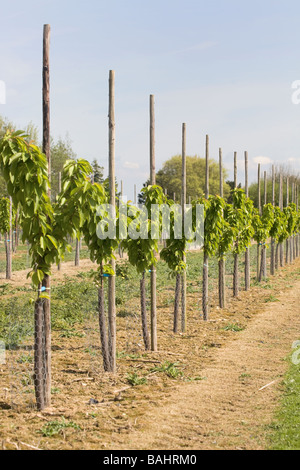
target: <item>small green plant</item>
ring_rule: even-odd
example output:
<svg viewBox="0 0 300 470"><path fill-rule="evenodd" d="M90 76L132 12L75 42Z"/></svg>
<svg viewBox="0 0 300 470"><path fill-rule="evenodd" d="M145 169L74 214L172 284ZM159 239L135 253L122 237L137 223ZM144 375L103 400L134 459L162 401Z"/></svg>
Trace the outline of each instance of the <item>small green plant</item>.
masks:
<svg viewBox="0 0 300 470"><path fill-rule="evenodd" d="M243 380L245 378L251 378L251 374L243 373L239 376L239 379Z"/></svg>
<svg viewBox="0 0 300 470"><path fill-rule="evenodd" d="M17 362L23 364L28 364L33 363L33 357L34 356L23 354L18 358Z"/></svg>
<svg viewBox="0 0 300 470"><path fill-rule="evenodd" d="M245 328L245 327L237 323L231 323L224 327L225 332L226 331L230 331L237 332L243 331Z"/></svg>
<svg viewBox="0 0 300 470"><path fill-rule="evenodd" d="M188 377L187 376L186 381L191 382L200 381L207 380L207 377L197 376L193 377Z"/></svg>
<svg viewBox="0 0 300 470"><path fill-rule="evenodd" d="M41 433L44 437L52 437L56 435L62 434L64 429L71 428L75 429L76 430L81 430L80 426L75 423L71 421L70 422L66 422L64 416L61 421L57 420L51 421L45 424L40 431L37 432Z"/></svg>
<svg viewBox="0 0 300 470"><path fill-rule="evenodd" d="M128 373L127 376L127 380L130 385L134 386L143 385L147 383L147 378L143 377L139 377L137 373L135 372L133 373Z"/></svg>
<svg viewBox="0 0 300 470"><path fill-rule="evenodd" d="M265 303L273 302L277 302L280 300L278 299L272 294L270 296L265 299Z"/></svg>
<svg viewBox="0 0 300 470"><path fill-rule="evenodd" d="M176 378L180 377L184 374L178 369L178 363L174 363L167 361L165 362L159 366L154 367L152 370L154 372L162 372L164 373L171 378L175 379Z"/></svg>
<svg viewBox="0 0 300 470"><path fill-rule="evenodd" d="M74 329L65 329L59 336L62 338L66 338L77 337L81 338L85 336L85 334L79 332Z"/></svg>

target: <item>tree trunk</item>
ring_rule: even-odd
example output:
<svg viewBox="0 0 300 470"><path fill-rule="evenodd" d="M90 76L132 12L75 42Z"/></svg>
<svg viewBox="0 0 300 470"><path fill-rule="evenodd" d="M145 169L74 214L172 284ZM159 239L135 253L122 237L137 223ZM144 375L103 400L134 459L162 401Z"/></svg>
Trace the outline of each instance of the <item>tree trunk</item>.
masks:
<svg viewBox="0 0 300 470"><path fill-rule="evenodd" d="M256 264L257 270L257 279L259 282L260 274L260 250L261 252L260 247L260 246L261 245L257 244L257 266Z"/></svg>
<svg viewBox="0 0 300 470"><path fill-rule="evenodd" d="M38 410L43 410L45 407L45 402L44 375L44 335L43 326L44 322L44 318L43 299L37 299L35 303L35 309L34 313L35 323L35 331L34 354L34 381L36 401Z"/></svg>
<svg viewBox="0 0 300 470"><path fill-rule="evenodd" d="M98 291L98 314L100 331L100 335L102 354L104 370L107 372L110 368L109 350L108 343L106 325L105 315L104 300L104 292L103 279L102 274L100 284Z"/></svg>
<svg viewBox="0 0 300 470"><path fill-rule="evenodd" d="M147 320L146 299L145 277L145 273L143 272L142 278L140 281L140 293L141 309L141 313L142 327L143 337L145 348L146 350L150 350L151 348L150 338L148 328Z"/></svg>
<svg viewBox="0 0 300 470"><path fill-rule="evenodd" d="M248 291L250 288L250 250L251 249L247 248L245 254L245 291Z"/></svg>
<svg viewBox="0 0 300 470"><path fill-rule="evenodd" d="M219 305L222 309L226 307L225 292L225 259L223 258L219 260Z"/></svg>
<svg viewBox="0 0 300 470"><path fill-rule="evenodd" d="M173 331L175 334L178 333L179 323L179 310L180 302L181 282L181 275L178 273L176 276L175 296L174 303L174 318Z"/></svg>
<svg viewBox="0 0 300 470"><path fill-rule="evenodd" d="M208 287L208 271L209 267L208 265L209 259L208 255L204 253L203 270L203 294L202 299L203 319L204 321L208 321L209 315L209 309L208 302L209 304Z"/></svg>
<svg viewBox="0 0 300 470"><path fill-rule="evenodd" d="M289 239L287 239L286 242L286 257L285 261L287 265L289 262L289 258L290 246Z"/></svg>
<svg viewBox="0 0 300 470"><path fill-rule="evenodd" d="M75 256L75 266L79 266L80 264L80 239L79 241L76 237L76 241Z"/></svg>
<svg viewBox="0 0 300 470"><path fill-rule="evenodd" d="M5 234L4 236L6 255L6 279L11 279L12 275L12 260L11 243L10 236L9 234Z"/></svg>
<svg viewBox="0 0 300 470"><path fill-rule="evenodd" d="M280 245L280 267L284 267L284 246L282 242Z"/></svg>
<svg viewBox="0 0 300 470"><path fill-rule="evenodd" d="M261 254L261 260L259 274L259 282L261 282L264 276L265 270L265 263L266 257L264 256L265 254L266 248L267 247L263 246Z"/></svg>
<svg viewBox="0 0 300 470"><path fill-rule="evenodd" d="M186 332L186 272L185 269L181 275L181 332L184 333ZM185 255L184 257L184 263L185 261Z"/></svg>
<svg viewBox="0 0 300 470"><path fill-rule="evenodd" d="M275 270L278 270L279 268L279 256L280 246L277 242L276 246L275 259Z"/></svg>
<svg viewBox="0 0 300 470"><path fill-rule="evenodd" d="M239 256L240 255L236 254L234 256L234 264L233 283L233 296L238 298L239 294Z"/></svg>
<svg viewBox="0 0 300 470"><path fill-rule="evenodd" d="M51 316L50 293L50 276L46 275L42 283L48 298L43 298L44 327L44 395L45 407L49 407L51 404Z"/></svg>

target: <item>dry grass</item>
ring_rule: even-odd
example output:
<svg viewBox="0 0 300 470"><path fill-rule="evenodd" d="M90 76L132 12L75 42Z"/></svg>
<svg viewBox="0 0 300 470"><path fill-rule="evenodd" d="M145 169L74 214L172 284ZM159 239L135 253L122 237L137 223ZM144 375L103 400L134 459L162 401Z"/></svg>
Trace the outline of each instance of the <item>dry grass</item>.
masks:
<svg viewBox="0 0 300 470"><path fill-rule="evenodd" d="M33 352L21 350L10 352L8 365L0 366L0 440L4 449L28 448L57 449L131 449L264 448L264 427L270 420L280 391L275 385L258 394L258 389L275 378L279 384L287 365L281 360L289 351L291 341L298 339L299 323L299 276L299 261L294 265L282 269L272 281L272 288L267 291L259 286L253 287L249 293L242 292L239 299L230 298L226 310L222 311L215 307L211 308L210 321L205 323L200 319L199 296L197 292L188 293L188 333L174 336L172 332L172 305L167 306L169 295L165 292L159 294L158 321L159 353L144 353L137 319L124 317L118 317L118 372L116 376L105 374L102 369L97 327L87 319L84 328L85 336L61 337L58 331L53 333L52 360L52 408L38 413L32 406L34 396L29 382L33 364L17 361ZM76 424L81 429L63 428L54 436L43 435L41 431L47 423L63 419ZM156 369L174 362L178 375L174 378ZM147 378L147 384L130 386L128 382L128 374ZM271 293L280 299L278 303L265 303ZM90 262L82 262L80 270L90 269ZM18 273L12 283L17 284L22 275ZM65 271L54 276L54 281L64 275ZM68 275L79 271L71 266ZM28 374L27 394L24 378ZM19 394L21 379L23 391ZM9 364L15 365L13 371ZM91 404L90 399L98 401Z"/></svg>

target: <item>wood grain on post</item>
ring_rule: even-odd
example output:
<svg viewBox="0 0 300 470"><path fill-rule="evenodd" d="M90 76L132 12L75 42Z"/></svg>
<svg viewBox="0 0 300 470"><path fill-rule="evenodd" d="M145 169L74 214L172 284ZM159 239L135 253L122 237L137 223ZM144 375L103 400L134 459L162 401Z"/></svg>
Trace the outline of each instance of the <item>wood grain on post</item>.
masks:
<svg viewBox="0 0 300 470"><path fill-rule="evenodd" d="M291 261L294 261L295 257L295 239L294 235L292 235L291 240ZM292 182L292 204L296 203L295 202L295 184L296 183Z"/></svg>
<svg viewBox="0 0 300 470"><path fill-rule="evenodd" d="M274 238L271 238L271 254L270 267L270 271L271 275L275 275L275 266L276 262L275 257L276 259L275 246L275 242ZM272 165L272 204L274 208L275 206L275 182L276 184L275 175L275 167L276 166Z"/></svg>
<svg viewBox="0 0 300 470"><path fill-rule="evenodd" d="M245 151L245 192L247 199L249 196L249 191L248 174L248 166L249 164L248 153L249 152Z"/></svg>
<svg viewBox="0 0 300 470"><path fill-rule="evenodd" d="M279 206L282 211L283 209L283 178L281 173L280 172L279 179ZM279 247L280 257L280 266L283 267L284 265L284 247L283 243L280 243Z"/></svg>
<svg viewBox="0 0 300 470"><path fill-rule="evenodd" d="M182 202L181 200L182 206L182 236L184 236L184 223L186 200L186 141L186 125L184 122L182 125ZM186 271L184 270L181 277L181 331L184 332L186 331ZM184 254L182 260L186 264L186 257Z"/></svg>
<svg viewBox="0 0 300 470"><path fill-rule="evenodd" d="M234 188L237 188L238 184L237 186L237 152L234 152Z"/></svg>
<svg viewBox="0 0 300 470"><path fill-rule="evenodd" d="M234 255L234 263L233 284L233 295L234 297L238 297L239 293L239 272L238 268L239 264L239 256L236 252ZM234 152L234 189L237 189L237 152ZM235 246L238 247L238 237L235 242Z"/></svg>
<svg viewBox="0 0 300 470"><path fill-rule="evenodd" d="M219 185L220 197L224 198L223 197L224 195L223 182L223 159L222 150L223 149L219 148Z"/></svg>
<svg viewBox="0 0 300 470"><path fill-rule="evenodd" d="M47 158L48 166L48 176L51 183L51 167L50 144L50 25L44 25L43 40L43 102L42 106L43 112L43 152ZM51 195L49 187L49 197Z"/></svg>
<svg viewBox="0 0 300 470"><path fill-rule="evenodd" d="M220 258L219 261L219 304L220 308L224 309L226 305L225 294L225 258L223 253L219 253ZM219 152L219 186L220 196L222 199L224 195L223 184L223 165L222 150L220 147Z"/></svg>
<svg viewBox="0 0 300 470"><path fill-rule="evenodd" d="M109 76L109 116L108 114L109 122L109 202L112 207L115 207L116 200L115 199L115 124L115 72L110 69ZM110 371L114 373L116 372L116 317L115 294L115 274L114 274L108 278L108 312L109 334L110 364ZM115 273L115 259L110 260L111 269Z"/></svg>
<svg viewBox="0 0 300 470"><path fill-rule="evenodd" d="M12 239L13 235L12 226L12 199L13 198L9 197L9 225L8 238L6 238L6 267L6 279L9 280L12 278Z"/></svg>
<svg viewBox="0 0 300 470"><path fill-rule="evenodd" d="M209 258L205 250L205 244L204 246L203 270L203 291L202 300L203 320L208 322L209 314L209 297L208 282ZM205 181L205 198L208 199L209 197L209 137L210 136L206 135L206 169L205 176L206 174Z"/></svg>
<svg viewBox="0 0 300 470"><path fill-rule="evenodd" d="M43 102L42 106L43 110L43 144L42 149L47 159L48 165L48 177L51 184L51 165L50 142L50 25L44 25L43 38L43 87L42 98ZM44 319L44 353L43 357L44 371L44 406L48 408L51 404L51 308L50 293L51 283L50 276L46 275L42 281L42 285L48 294L49 298L47 299L43 299ZM51 197L51 190L49 186L48 193L50 199Z"/></svg>
<svg viewBox="0 0 300 470"><path fill-rule="evenodd" d="M248 291L250 288L251 275L250 274L250 248L248 247L246 248L245 257L245 291ZM249 197L249 193L248 174L248 153L246 150L244 155L245 159L245 193L247 198Z"/></svg>
<svg viewBox="0 0 300 470"><path fill-rule="evenodd" d="M58 172L58 194L60 194L62 189L61 180L62 182L61 178L62 176L61 172ZM61 262L59 262L58 265L58 271L62 270L61 269Z"/></svg>
<svg viewBox="0 0 300 470"><path fill-rule="evenodd" d="M210 136L206 135L206 164L205 183L205 198L208 199L209 195L209 137Z"/></svg>
<svg viewBox="0 0 300 470"><path fill-rule="evenodd" d="M290 239L287 239L286 242L286 257L285 259L287 265L289 263L290 255ZM287 175L286 182L286 207L290 206L289 205L289 178Z"/></svg>
<svg viewBox="0 0 300 470"><path fill-rule="evenodd" d="M258 209L260 216L261 214L261 166L262 165L258 164ZM257 245L257 280L259 280L260 270L260 247L258 243Z"/></svg>
<svg viewBox="0 0 300 470"><path fill-rule="evenodd" d="M151 321L151 350L155 352L157 349L157 318L156 295L156 270L154 265L152 265L151 270L150 282L151 296L151 315L150 313ZM156 185L155 159L155 110L154 95L150 95L150 185Z"/></svg>

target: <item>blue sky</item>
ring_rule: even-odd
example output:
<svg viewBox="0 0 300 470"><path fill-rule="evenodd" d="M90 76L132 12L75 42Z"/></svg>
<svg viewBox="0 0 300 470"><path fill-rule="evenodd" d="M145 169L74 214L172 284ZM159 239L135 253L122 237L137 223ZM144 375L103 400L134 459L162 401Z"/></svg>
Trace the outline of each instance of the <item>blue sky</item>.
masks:
<svg viewBox="0 0 300 470"><path fill-rule="evenodd" d="M232 178L233 152L238 151L240 181L244 182L243 165L244 150L248 150L250 161L250 181L255 179L259 161L267 171L271 162L288 164L300 171L300 106L292 103L292 82L300 79L300 36L299 29L300 3L293 0L271 0L244 2L233 0L197 0L138 0L89 0L72 2L68 0L28 0L24 2L12 0L1 4L0 55L0 80L5 81L7 90L6 105L0 104L0 113L15 122L22 129L30 120L41 129L41 87L42 39L43 23L51 24L51 133L55 138L69 136L77 156L91 160L95 158L107 169L108 139L107 121L108 99L108 76L110 68L116 72L116 172L118 180L123 180L126 195L132 197L134 183L140 188L149 175L149 95L154 93L156 106L156 165L158 170L170 156L181 152L181 126L184 121L187 126L187 154L204 156L205 134L210 134L211 157L217 159L219 146L223 148L224 162Z"/></svg>

